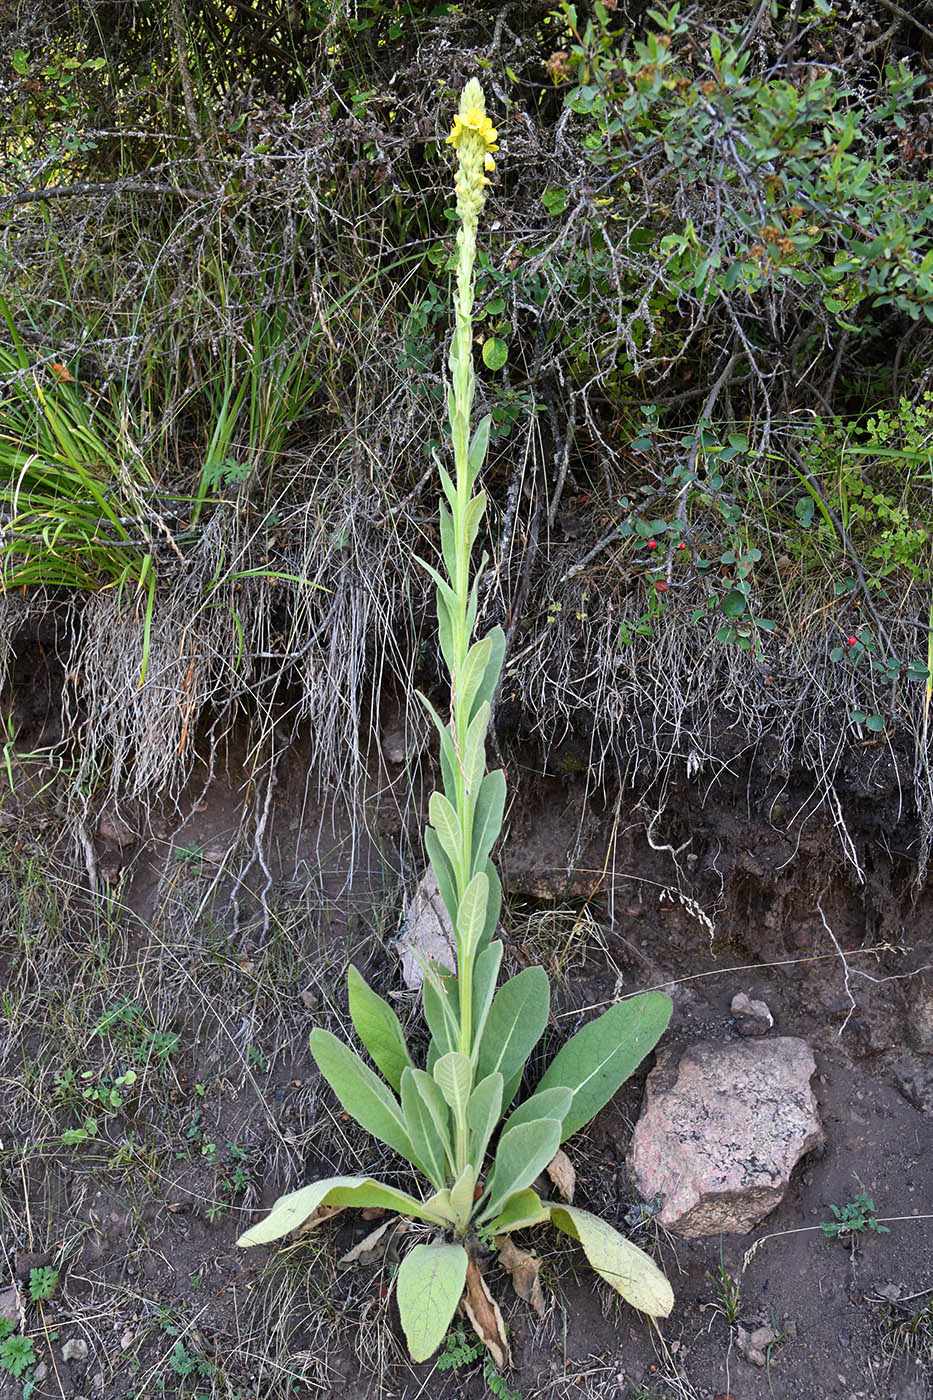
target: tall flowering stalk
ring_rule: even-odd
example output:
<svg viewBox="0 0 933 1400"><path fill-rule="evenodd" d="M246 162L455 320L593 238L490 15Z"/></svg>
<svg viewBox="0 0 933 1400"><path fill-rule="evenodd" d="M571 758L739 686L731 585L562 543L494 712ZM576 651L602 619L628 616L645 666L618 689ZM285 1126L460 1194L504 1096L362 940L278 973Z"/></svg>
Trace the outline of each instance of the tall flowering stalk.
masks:
<svg viewBox="0 0 933 1400"><path fill-rule="evenodd" d="M448 401L454 475L440 468L445 500L439 503L442 558L448 578L431 569L436 584L440 644L451 675L450 719L446 725L428 701L424 701L440 732L443 791L431 797L426 847L455 931L458 960L458 996L456 1009L437 975L429 983L447 1023L449 1042L475 1066L479 1040L474 1014L474 976L476 960L494 930L501 904L501 887L488 855L501 828L505 795L504 773L485 773L485 741L493 695L501 670L505 641L501 627L470 645L477 611L477 581L470 576L472 549L486 509L486 493L473 491L485 459L491 426L487 415L470 438L474 387L472 320L477 230L498 135L486 111L481 85L473 79L465 87L448 141L457 153L456 195L458 216L455 321L449 360L450 378Z"/></svg>
<svg viewBox="0 0 933 1400"><path fill-rule="evenodd" d="M310 1046L315 1062L347 1113L406 1160L431 1184L431 1195L415 1195L365 1176L326 1178L280 1198L268 1216L240 1237L242 1246L272 1242L312 1218L320 1205L380 1207L414 1217L433 1229L434 1238L408 1251L395 1279L399 1311L412 1357L424 1361L438 1348L461 1300L498 1366L508 1365L510 1355L499 1313L487 1295L475 1259L478 1239L500 1242L510 1232L548 1221L580 1242L593 1268L631 1304L654 1317L666 1316L674 1303L669 1283L651 1259L605 1222L573 1205L543 1200L532 1187L563 1141L597 1114L658 1040L670 1018L671 1002L660 993L647 993L617 1004L575 1034L557 1054L533 1093L507 1115L549 1016L549 981L543 969L531 967L497 987L503 948L495 933L501 907L501 885L489 855L502 827L506 786L503 771L486 772L485 739L506 645L501 627L473 642L478 600L471 555L486 508L485 492L475 489L488 447L490 419L484 418L471 436L473 397L472 318L477 226L498 140L477 81L467 83L448 139L457 154L458 251L448 401L454 474L439 466L443 496L439 509L442 570L425 563L436 584L439 640L451 683L447 718L421 697L439 732L442 790L431 795L425 843L456 937L457 969L426 964L422 1003L431 1038L424 1070L415 1065L396 1014L351 965L348 975L349 1009L356 1033L380 1074L323 1027L311 1031Z"/></svg>

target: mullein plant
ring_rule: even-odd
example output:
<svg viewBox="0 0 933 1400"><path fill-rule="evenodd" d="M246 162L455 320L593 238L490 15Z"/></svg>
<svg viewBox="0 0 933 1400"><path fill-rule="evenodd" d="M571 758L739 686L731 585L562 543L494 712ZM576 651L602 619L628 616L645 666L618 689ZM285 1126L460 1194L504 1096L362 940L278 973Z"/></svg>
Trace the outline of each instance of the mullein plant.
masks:
<svg viewBox="0 0 933 1400"><path fill-rule="evenodd" d="M440 466L440 569L424 564L436 585L439 643L451 680L450 714L446 719L422 696L439 733L442 786L430 798L425 846L455 933L457 969L424 965L423 1008L430 1038L424 1069L415 1064L396 1014L351 965L347 978L352 1025L377 1071L330 1032L316 1027L309 1036L312 1058L347 1113L414 1167L430 1186L417 1195L365 1176L328 1177L278 1199L268 1216L241 1236L240 1245L268 1244L309 1221L319 1207L381 1207L424 1223L426 1238L409 1250L397 1271L396 1298L409 1349L416 1362L428 1359L440 1345L460 1302L500 1366L509 1360L500 1315L486 1292L475 1261L512 1232L548 1222L578 1240L594 1270L635 1307L657 1319L670 1313L674 1298L668 1281L650 1258L607 1223L574 1205L545 1199L534 1186L564 1141L593 1118L658 1041L670 1020L671 1000L658 992L643 993L616 1004L574 1035L557 1054L534 1091L514 1108L526 1065L549 1020L549 980L542 967L527 968L496 989L504 945L495 937L503 894L490 854L502 827L506 787L504 771L486 772L485 741L506 644L500 627L473 641L479 578L471 573L471 557L487 500L477 485L489 441L489 416L470 435L474 387L472 316L477 229L498 140L477 80L465 86L448 141L457 152L457 264L448 402L454 474Z"/></svg>

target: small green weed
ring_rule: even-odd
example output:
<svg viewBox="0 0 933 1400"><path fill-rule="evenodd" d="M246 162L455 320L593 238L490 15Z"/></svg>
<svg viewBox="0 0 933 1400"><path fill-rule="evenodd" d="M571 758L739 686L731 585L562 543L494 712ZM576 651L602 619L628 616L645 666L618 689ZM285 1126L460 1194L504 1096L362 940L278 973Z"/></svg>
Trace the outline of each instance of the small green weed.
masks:
<svg viewBox="0 0 933 1400"><path fill-rule="evenodd" d="M831 1204L829 1208L835 1218L831 1221L821 1222L820 1229L827 1238L836 1239L872 1231L876 1233L889 1233L888 1227L879 1223L876 1217L874 1201L865 1192L861 1192L854 1200L841 1207Z"/></svg>
<svg viewBox="0 0 933 1400"><path fill-rule="evenodd" d="M29 1282L29 1291L31 1299L35 1302L48 1302L55 1296L59 1281L59 1274L57 1270L49 1265L30 1269Z"/></svg>
<svg viewBox="0 0 933 1400"><path fill-rule="evenodd" d="M707 1271L706 1276L714 1286L716 1293L716 1299L712 1306L726 1321L730 1326L736 1322L741 1309L740 1283L725 1271L721 1258L715 1272Z"/></svg>
<svg viewBox="0 0 933 1400"><path fill-rule="evenodd" d="M17 1335L8 1337L0 1343L0 1370L4 1371L15 1378L19 1378L36 1363L36 1356L31 1340L26 1337Z"/></svg>
<svg viewBox="0 0 933 1400"><path fill-rule="evenodd" d="M443 1371L472 1366L484 1353L484 1344L476 1337L468 1338L463 1328L458 1325L448 1333L444 1349L439 1355L437 1361L437 1369ZM487 1356L483 1368L484 1379L490 1393L500 1400L521 1400L520 1392L511 1387Z"/></svg>
<svg viewBox="0 0 933 1400"><path fill-rule="evenodd" d="M482 1354L484 1346L478 1337L467 1337L463 1327L457 1326L448 1333L443 1351L439 1355L437 1361L437 1369L443 1371L460 1368L474 1363Z"/></svg>

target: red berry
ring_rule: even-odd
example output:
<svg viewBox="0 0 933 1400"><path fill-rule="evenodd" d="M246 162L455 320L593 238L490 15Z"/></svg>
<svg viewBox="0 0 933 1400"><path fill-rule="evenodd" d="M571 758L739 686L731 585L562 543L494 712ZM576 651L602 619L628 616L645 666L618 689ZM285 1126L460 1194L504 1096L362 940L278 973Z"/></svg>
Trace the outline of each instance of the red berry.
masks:
<svg viewBox="0 0 933 1400"><path fill-rule="evenodd" d="M655 549L657 546L657 542L653 539L649 539L647 542L647 547L650 549Z"/></svg>
<svg viewBox="0 0 933 1400"><path fill-rule="evenodd" d="M686 544L682 542L677 545L679 550L683 550L686 549Z"/></svg>
<svg viewBox="0 0 933 1400"><path fill-rule="evenodd" d="M848 640L849 647L857 645L857 638L854 636L850 636Z"/></svg>

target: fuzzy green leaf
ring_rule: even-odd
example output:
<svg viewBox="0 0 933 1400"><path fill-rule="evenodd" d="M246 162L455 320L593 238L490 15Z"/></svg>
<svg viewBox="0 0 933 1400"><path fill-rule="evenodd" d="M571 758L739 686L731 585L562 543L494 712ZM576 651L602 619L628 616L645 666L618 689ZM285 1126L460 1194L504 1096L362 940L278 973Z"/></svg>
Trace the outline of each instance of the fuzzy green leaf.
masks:
<svg viewBox="0 0 933 1400"><path fill-rule="evenodd" d="M501 672L505 652L506 640L504 630L498 626L490 630L485 639L491 643L490 652L484 676L473 700L470 716L471 722L481 704L486 703L491 705Z"/></svg>
<svg viewBox="0 0 933 1400"><path fill-rule="evenodd" d="M529 1186L552 1159L559 1145L561 1125L557 1119L537 1119L511 1128L500 1137L488 1186L488 1200L480 1217L481 1222L499 1214L509 1197Z"/></svg>
<svg viewBox="0 0 933 1400"><path fill-rule="evenodd" d="M458 946L463 952L463 957L471 959L485 927L486 909L489 891L488 878L485 871L479 871L470 881L463 895L457 915L457 928Z"/></svg>
<svg viewBox="0 0 933 1400"><path fill-rule="evenodd" d="M548 1089L539 1089L520 1105L510 1116L505 1129L539 1118L554 1118L562 1122L571 1105L573 1098L573 1092L564 1086L556 1086Z"/></svg>
<svg viewBox="0 0 933 1400"><path fill-rule="evenodd" d="M453 640L453 617L447 604L439 594L437 600L438 634L439 643L444 660L448 670L452 670L455 658Z"/></svg>
<svg viewBox="0 0 933 1400"><path fill-rule="evenodd" d="M485 739L489 724L490 712L488 704L482 704L468 728L463 749L463 768L466 791L469 796L479 793L486 765Z"/></svg>
<svg viewBox="0 0 933 1400"><path fill-rule="evenodd" d="M497 928L502 904L502 887L496 870L491 861L486 861L486 871L489 884L489 892L487 904L486 923L478 946L481 950L486 948Z"/></svg>
<svg viewBox="0 0 933 1400"><path fill-rule="evenodd" d="M480 1078L496 1070L502 1074L507 1087L513 1075L522 1070L528 1057L544 1031L548 1019L550 991L547 974L539 966L526 969L504 984L495 995L487 1018L477 1063Z"/></svg>
<svg viewBox="0 0 933 1400"><path fill-rule="evenodd" d="M479 526L485 511L487 499L485 492L480 492L468 502L464 522L464 536L467 549L471 549L475 541Z"/></svg>
<svg viewBox="0 0 933 1400"><path fill-rule="evenodd" d="M456 890L456 880L453 868L445 853L437 834L431 827L426 827L424 835L425 847L438 884L439 892L452 922L455 919L458 905Z"/></svg>
<svg viewBox="0 0 933 1400"><path fill-rule="evenodd" d="M456 754L449 726L441 717L427 698L420 692L416 692L438 731L440 742L440 757L443 789L448 798L453 802L456 792L456 783L457 763Z"/></svg>
<svg viewBox="0 0 933 1400"><path fill-rule="evenodd" d="M456 979L451 973L435 968L432 976L425 976L422 989L424 1015L434 1042L441 1055L454 1048L458 1040L459 1012L458 989Z"/></svg>
<svg viewBox="0 0 933 1400"><path fill-rule="evenodd" d="M466 1165L453 1184L449 1189L449 1198L455 1221L465 1227L469 1220L473 1207L478 1168L470 1163Z"/></svg>
<svg viewBox="0 0 933 1400"><path fill-rule="evenodd" d="M473 1007L474 1045L481 1045L486 1021L494 994L503 952L503 946L500 940L495 940L476 955L473 972Z"/></svg>
<svg viewBox="0 0 933 1400"><path fill-rule="evenodd" d="M667 1027L672 1011L671 999L660 992L648 992L616 1004L573 1036L552 1061L538 1086L538 1091L562 1084L573 1090L573 1103L563 1120L562 1141L590 1121L611 1098L644 1058L654 1047Z"/></svg>
<svg viewBox="0 0 933 1400"><path fill-rule="evenodd" d="M500 1119L502 1106L503 1080L501 1075L497 1072L489 1075L478 1083L471 1094L467 1109L467 1123L470 1134L469 1156L476 1168L480 1168L491 1137Z"/></svg>
<svg viewBox="0 0 933 1400"><path fill-rule="evenodd" d="M533 1190L527 1188L512 1194L508 1197L499 1215L488 1224L488 1232L494 1235L531 1227L549 1219L549 1208L544 1205Z"/></svg>
<svg viewBox="0 0 933 1400"><path fill-rule="evenodd" d="M453 1112L457 1121L464 1121L472 1085L472 1067L469 1057L458 1051L451 1051L441 1057L434 1065L433 1076L446 1102Z"/></svg>
<svg viewBox="0 0 933 1400"><path fill-rule="evenodd" d="M443 1187L446 1176L446 1166L450 1140L447 1125L448 1113L437 1086L431 1078L423 1072L406 1067L401 1078L401 1104L407 1130L414 1150L425 1169L426 1175L436 1189ZM440 1100L441 1113L437 1113L437 1100L430 1102L422 1091L422 1081L426 1081Z"/></svg>
<svg viewBox="0 0 933 1400"><path fill-rule="evenodd" d="M429 818L452 869L455 873L460 868L461 854L461 827L458 815L452 804L443 793L435 791L431 796L429 802ZM456 913L456 907L449 910L453 919Z"/></svg>
<svg viewBox="0 0 933 1400"><path fill-rule="evenodd" d="M469 446L468 456L469 479L471 488L483 466L487 452L492 419L490 415L486 415L477 426Z"/></svg>
<svg viewBox="0 0 933 1400"><path fill-rule="evenodd" d="M580 1241L591 1267L632 1306L653 1317L667 1317L675 1304L670 1283L654 1261L606 1222L587 1212L568 1205L551 1205L549 1214L554 1226Z"/></svg>
<svg viewBox="0 0 933 1400"><path fill-rule="evenodd" d="M396 1293L400 1316L411 1356L417 1362L425 1361L434 1353L444 1338L463 1292L468 1261L465 1249L459 1244L421 1245L411 1250L402 1261L397 1275Z"/></svg>
<svg viewBox="0 0 933 1400"><path fill-rule="evenodd" d="M374 1062L396 1092L400 1088L403 1069L412 1064L398 1017L386 1001L370 988L354 965L350 965L348 972L348 987L350 1016L357 1034Z"/></svg>
<svg viewBox="0 0 933 1400"><path fill-rule="evenodd" d="M278 1198L267 1216L242 1234L237 1241L238 1246L246 1247L271 1243L303 1225L319 1205L351 1206L383 1208L427 1220L441 1220L440 1214L408 1194L370 1178L354 1176L343 1176L323 1179Z"/></svg>
<svg viewBox="0 0 933 1400"><path fill-rule="evenodd" d="M450 577L454 578L456 571L456 543L455 532L452 515L442 500L438 505L442 557Z"/></svg>
<svg viewBox="0 0 933 1400"><path fill-rule="evenodd" d="M469 649L458 688L460 702L470 713L473 708L473 703L478 690L484 678L492 650L492 639L488 636L473 644Z"/></svg>
<svg viewBox="0 0 933 1400"><path fill-rule="evenodd" d="M473 823L471 862L471 871L483 869L502 827L506 790L505 776L501 769L486 774L479 789Z"/></svg>
<svg viewBox="0 0 933 1400"><path fill-rule="evenodd" d="M363 1062L360 1058L331 1033L316 1027L310 1034L309 1044L315 1062L345 1110L370 1133L417 1166L423 1166L413 1151L400 1105L388 1088Z"/></svg>

